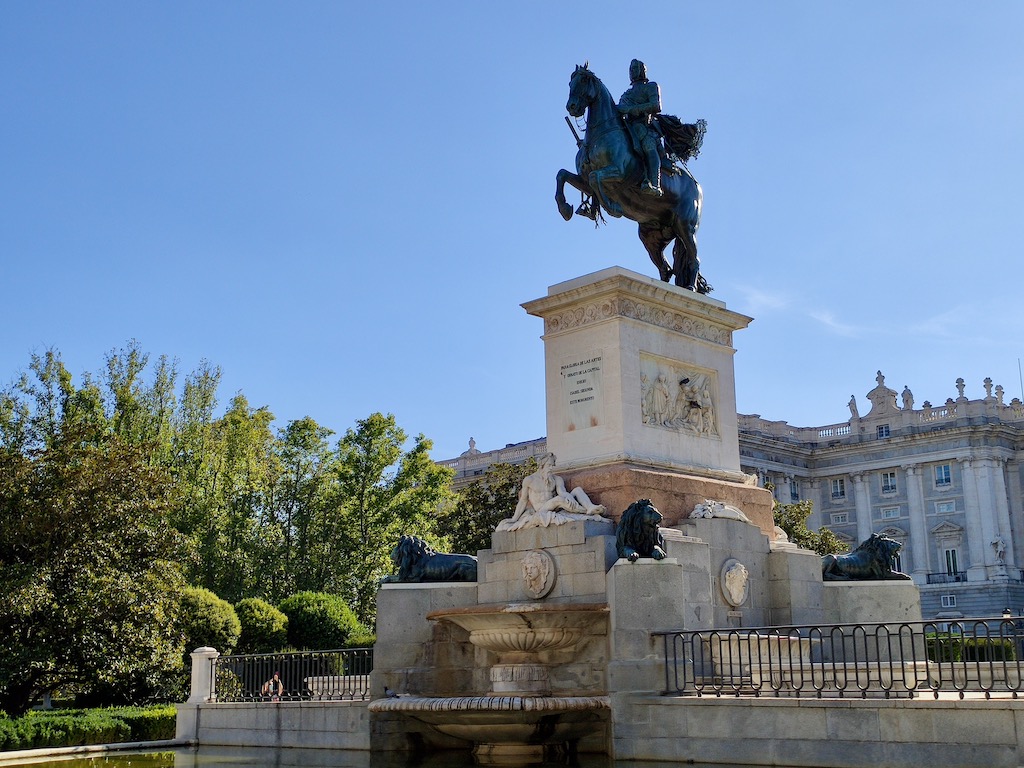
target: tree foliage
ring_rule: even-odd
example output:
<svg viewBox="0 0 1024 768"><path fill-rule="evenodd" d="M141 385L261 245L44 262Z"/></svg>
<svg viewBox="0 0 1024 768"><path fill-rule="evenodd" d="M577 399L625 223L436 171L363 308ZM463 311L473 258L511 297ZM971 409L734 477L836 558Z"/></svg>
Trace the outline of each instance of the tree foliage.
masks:
<svg viewBox="0 0 1024 768"><path fill-rule="evenodd" d="M790 541L802 548L814 551L822 555L845 552L849 547L826 527L812 532L806 523L813 511L813 503L808 499L788 504L784 504L774 501L773 512L775 524L784 530L789 537Z"/></svg>
<svg viewBox="0 0 1024 768"><path fill-rule="evenodd" d="M0 687L7 702L21 701L57 686L102 689L115 698L156 690L159 677L180 662L182 633L172 629L184 583L207 589L231 602L257 597L273 604L300 591L340 594L364 626L372 626L378 580L392 569L388 555L401 533L413 533L445 548L444 526L451 520L451 472L430 460L431 442L422 434L410 439L391 414L375 413L357 422L334 443L332 432L309 416L277 427L268 407L255 407L239 392L219 410L220 369L205 361L185 375L173 358L150 358L135 341L107 354L98 373L72 377L56 349L32 356L27 371L0 392L0 449L2 453L0 570L12 587L0 600Z"/></svg>
<svg viewBox="0 0 1024 768"><path fill-rule="evenodd" d="M288 643L288 618L284 613L269 603L259 598L246 598L235 604L235 610L241 625L241 631L236 650L241 654L262 653L272 653L282 650Z"/></svg>
<svg viewBox="0 0 1024 768"><path fill-rule="evenodd" d="M501 463L492 465L480 479L463 488L445 518L444 529L451 543L453 550L472 554L491 546L491 535L499 522L513 515L517 504L523 478L537 470L537 461L532 457L521 466Z"/></svg>
<svg viewBox="0 0 1024 768"><path fill-rule="evenodd" d="M187 587L182 594L180 606L180 615L178 624L183 640L184 652L189 654L197 648L205 646L214 647L223 654L229 654L236 648L241 632L241 626L239 618L233 606L209 590L201 587Z"/></svg>
<svg viewBox="0 0 1024 768"><path fill-rule="evenodd" d="M288 643L298 649L335 649L345 647L351 635L367 633L365 629L359 622L355 614L342 597L326 593L302 592L286 598L280 605L278 609L288 617Z"/></svg>
<svg viewBox="0 0 1024 768"><path fill-rule="evenodd" d="M98 443L94 432L81 423L68 422L59 408L43 417L42 431L26 439L22 451L8 445L0 449L0 578L5 584L0 596L0 708L11 714L23 713L36 697L59 687L74 692L98 687L120 692L122 698L141 697L160 688L161 677L180 665L180 642L173 630L183 579L175 560L179 539L165 522L174 497L165 470L148 465L144 452L110 434Z"/></svg>

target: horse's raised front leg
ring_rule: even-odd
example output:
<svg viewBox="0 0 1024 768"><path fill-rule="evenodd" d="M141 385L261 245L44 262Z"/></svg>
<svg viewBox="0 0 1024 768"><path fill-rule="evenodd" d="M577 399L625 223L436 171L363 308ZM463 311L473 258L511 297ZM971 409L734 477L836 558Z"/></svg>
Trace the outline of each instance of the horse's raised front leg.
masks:
<svg viewBox="0 0 1024 768"><path fill-rule="evenodd" d="M591 188L582 177L565 169L560 169L556 175L556 191L555 198L559 212L566 221L570 220L573 213L573 209L571 205L567 203L564 192L564 185L567 183L584 194L593 196L594 194Z"/></svg>

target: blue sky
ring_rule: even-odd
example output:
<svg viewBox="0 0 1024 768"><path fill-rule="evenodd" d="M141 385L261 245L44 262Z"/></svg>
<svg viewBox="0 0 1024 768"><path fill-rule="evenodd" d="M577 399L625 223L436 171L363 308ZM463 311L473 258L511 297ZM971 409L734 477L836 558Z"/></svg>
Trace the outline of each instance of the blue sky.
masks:
<svg viewBox="0 0 1024 768"><path fill-rule="evenodd" d="M56 346L73 373L100 369L104 353L135 337L150 354L176 356L186 372L205 358L223 367L222 404L238 390L285 421L307 415L340 432L375 410L393 412L405 430L433 438L438 459L457 455L472 435L483 450L545 434L541 323L518 307L558 282L615 264L648 274L652 268L630 221L612 220L599 230L581 218L563 222L553 202L555 172L572 165L576 146L563 120L569 74L585 59L616 95L627 87L629 59L640 57L661 87L665 111L709 123L703 154L689 165L705 191L699 240L702 267L719 300L756 320L735 337L738 410L805 426L843 422L851 393L862 403L880 368L893 390L909 384L918 403L956 397L954 380L964 376L969 397L980 397L986 375L1019 397L1023 325L1019 256L1024 230L1024 4L755 2L269 3L10 2L0 7L0 142L4 155L0 186L0 381L11 381L33 353Z"/></svg>

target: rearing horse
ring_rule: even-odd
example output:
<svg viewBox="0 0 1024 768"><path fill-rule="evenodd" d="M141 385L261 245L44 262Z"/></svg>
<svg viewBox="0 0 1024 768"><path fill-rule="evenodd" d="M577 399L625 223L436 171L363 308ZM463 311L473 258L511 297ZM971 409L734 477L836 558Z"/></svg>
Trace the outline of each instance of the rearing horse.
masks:
<svg viewBox="0 0 1024 768"><path fill-rule="evenodd" d="M615 218L624 216L638 223L640 238L663 281L668 282L674 274L676 285L702 293L710 292L710 288L699 272L696 238L702 207L702 190L686 168L677 167L662 176L663 197L656 197L640 192L640 183L644 177L644 165L633 153L631 139L611 93L596 75L585 65L577 66L570 80L566 111L577 119L586 113L586 133L576 157L576 174L561 168L556 177L556 201L560 213L567 222L572 216L573 208L565 200L564 187L566 182L594 200L590 208L578 211L596 219L601 207ZM664 256L665 247L673 240L673 266L669 266Z"/></svg>

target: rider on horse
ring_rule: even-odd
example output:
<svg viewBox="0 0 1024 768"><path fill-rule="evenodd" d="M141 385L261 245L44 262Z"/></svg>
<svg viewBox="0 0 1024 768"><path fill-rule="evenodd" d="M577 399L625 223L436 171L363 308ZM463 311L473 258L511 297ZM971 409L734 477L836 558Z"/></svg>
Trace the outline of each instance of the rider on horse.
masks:
<svg viewBox="0 0 1024 768"><path fill-rule="evenodd" d="M661 112L660 89L656 82L648 81L645 64L637 59L633 59L629 66L630 87L621 97L618 103L618 109L625 117L634 148L645 164L645 178L641 185L641 192L656 196L662 196L661 179L661 170L662 160L660 150L661 136L652 117Z"/></svg>

